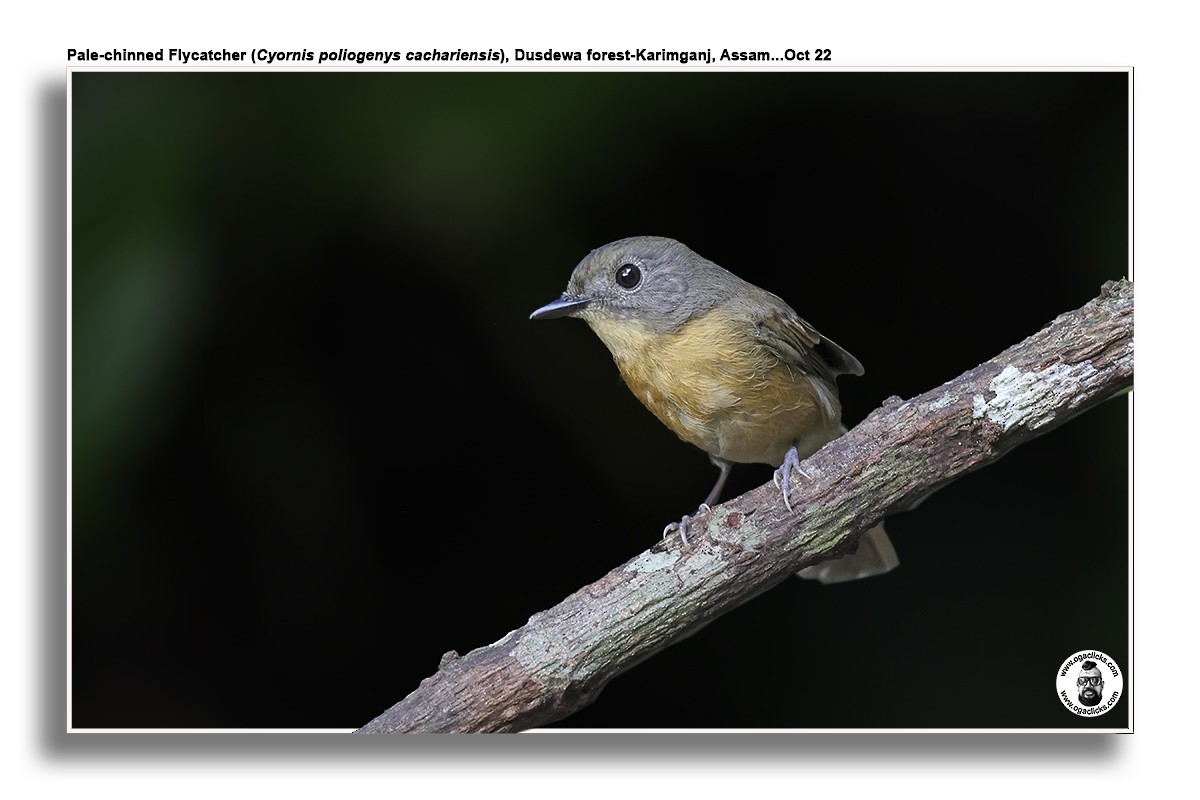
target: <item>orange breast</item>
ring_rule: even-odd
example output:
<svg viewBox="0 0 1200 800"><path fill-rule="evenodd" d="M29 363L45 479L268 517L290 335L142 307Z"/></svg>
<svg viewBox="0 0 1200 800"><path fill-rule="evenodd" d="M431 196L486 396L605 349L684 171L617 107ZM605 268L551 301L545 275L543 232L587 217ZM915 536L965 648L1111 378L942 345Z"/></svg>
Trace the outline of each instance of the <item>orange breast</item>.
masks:
<svg viewBox="0 0 1200 800"><path fill-rule="evenodd" d="M753 336L751 322L731 318L724 310L715 310L672 333L655 334L636 321L588 321L609 348L628 387L649 410L682 439L715 456L733 462L779 464L793 441L799 441L802 458L841 432L836 394L817 388L802 372L783 362Z"/></svg>

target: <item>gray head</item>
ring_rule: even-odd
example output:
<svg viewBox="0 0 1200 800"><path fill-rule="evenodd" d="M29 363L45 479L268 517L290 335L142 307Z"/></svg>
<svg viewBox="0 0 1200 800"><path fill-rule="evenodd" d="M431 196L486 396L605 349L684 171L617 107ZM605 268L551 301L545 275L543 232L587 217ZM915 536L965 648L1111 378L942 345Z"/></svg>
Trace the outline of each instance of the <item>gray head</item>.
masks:
<svg viewBox="0 0 1200 800"><path fill-rule="evenodd" d="M746 286L740 279L675 240L662 237L641 236L622 239L593 250L576 267L561 298L533 312L530 319L546 319L564 316L577 316L589 321L600 316L611 319L637 319L656 330L673 330Z"/></svg>

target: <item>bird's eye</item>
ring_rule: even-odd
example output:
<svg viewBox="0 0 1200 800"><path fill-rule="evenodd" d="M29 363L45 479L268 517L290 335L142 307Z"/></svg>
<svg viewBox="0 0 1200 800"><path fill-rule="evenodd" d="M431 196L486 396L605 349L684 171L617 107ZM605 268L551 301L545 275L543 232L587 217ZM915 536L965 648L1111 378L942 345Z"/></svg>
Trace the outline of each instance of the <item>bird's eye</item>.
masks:
<svg viewBox="0 0 1200 800"><path fill-rule="evenodd" d="M616 280L619 285L627 289L633 289L641 282L642 276L640 268L633 264L624 264L617 269L616 276Z"/></svg>

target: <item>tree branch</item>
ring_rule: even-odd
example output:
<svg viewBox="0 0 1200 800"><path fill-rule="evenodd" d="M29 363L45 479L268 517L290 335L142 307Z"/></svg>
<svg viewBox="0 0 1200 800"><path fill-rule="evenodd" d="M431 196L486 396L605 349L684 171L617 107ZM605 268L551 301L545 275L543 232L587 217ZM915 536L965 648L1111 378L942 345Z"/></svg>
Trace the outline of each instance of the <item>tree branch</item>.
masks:
<svg viewBox="0 0 1200 800"><path fill-rule="evenodd" d="M770 483L716 507L693 521L687 548L673 535L491 644L460 657L448 652L438 671L403 700L360 729L360 733L433 732L512 732L550 723L585 707L612 678L809 565L846 552L864 531L965 474L993 462L1019 444L1047 432L1133 384L1133 284L1123 281L1105 283L1100 296L1079 309L1060 316L1034 335L957 378L908 402L892 397L849 432L804 461L805 477L793 489L795 513L787 513L779 491Z"/></svg>

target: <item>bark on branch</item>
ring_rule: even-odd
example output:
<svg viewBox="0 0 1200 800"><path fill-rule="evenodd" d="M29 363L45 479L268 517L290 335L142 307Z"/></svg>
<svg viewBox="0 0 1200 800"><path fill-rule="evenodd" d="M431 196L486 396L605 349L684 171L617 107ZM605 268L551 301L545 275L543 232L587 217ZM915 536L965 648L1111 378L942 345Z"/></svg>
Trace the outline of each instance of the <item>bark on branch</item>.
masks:
<svg viewBox="0 0 1200 800"><path fill-rule="evenodd" d="M553 722L587 706L609 679L806 567L844 552L870 527L969 472L989 464L1019 444L1047 432L1133 384L1133 284L1121 281L1106 283L1099 296L1078 310L1063 314L1033 336L941 386L907 401L892 397L849 432L802 463L807 476L793 487L794 514L785 509L779 491L770 483L716 507L693 522L686 549L675 534L573 594L493 644L461 656L446 654L438 671L404 699L360 729L360 733L433 732L513 732Z"/></svg>

